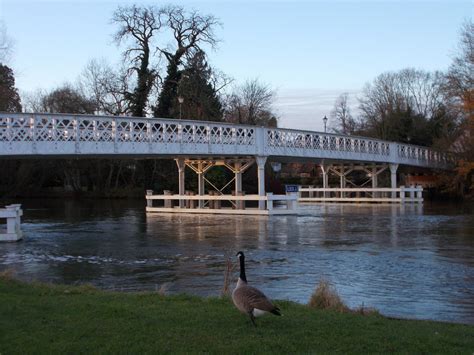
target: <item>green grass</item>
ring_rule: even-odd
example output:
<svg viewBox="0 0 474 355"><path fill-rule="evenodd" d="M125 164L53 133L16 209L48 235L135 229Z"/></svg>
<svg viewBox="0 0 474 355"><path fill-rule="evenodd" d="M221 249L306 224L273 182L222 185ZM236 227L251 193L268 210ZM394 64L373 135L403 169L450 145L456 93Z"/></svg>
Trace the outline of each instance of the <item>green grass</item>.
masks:
<svg viewBox="0 0 474 355"><path fill-rule="evenodd" d="M12 280L0 278L0 354L29 353L135 353L287 353L375 353L397 352L408 353L474 353L474 326L425 321L399 320L389 319L376 314L364 316L357 314L317 310L291 302L277 302L282 310L284 317L268 316L257 319L258 327L254 328L247 317L241 314L234 308L229 299L203 298L188 296L162 296L156 293L139 293L131 294L101 291L85 286L74 287L39 284L27 284Z"/></svg>

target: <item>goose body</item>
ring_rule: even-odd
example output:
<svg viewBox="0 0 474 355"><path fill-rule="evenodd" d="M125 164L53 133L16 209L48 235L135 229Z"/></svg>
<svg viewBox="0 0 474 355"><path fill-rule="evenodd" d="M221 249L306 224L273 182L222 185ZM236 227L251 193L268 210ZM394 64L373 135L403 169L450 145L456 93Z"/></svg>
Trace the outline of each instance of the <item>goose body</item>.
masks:
<svg viewBox="0 0 474 355"><path fill-rule="evenodd" d="M248 285L245 272L245 255L240 251L237 255L239 257L240 265L240 275L235 288L232 294L232 299L234 304L239 311L248 315L255 326L255 317L268 313L280 316L281 314L279 308L272 303L265 295L265 294L256 288Z"/></svg>

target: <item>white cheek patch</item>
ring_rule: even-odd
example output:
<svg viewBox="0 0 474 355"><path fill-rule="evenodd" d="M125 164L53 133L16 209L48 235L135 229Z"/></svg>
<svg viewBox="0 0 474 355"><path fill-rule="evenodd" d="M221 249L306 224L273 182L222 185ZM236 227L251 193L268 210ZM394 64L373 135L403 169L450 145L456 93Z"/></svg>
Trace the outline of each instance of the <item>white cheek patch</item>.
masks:
<svg viewBox="0 0 474 355"><path fill-rule="evenodd" d="M268 312L259 309L255 309L254 307L253 311L253 315L256 317L261 316L267 313Z"/></svg>

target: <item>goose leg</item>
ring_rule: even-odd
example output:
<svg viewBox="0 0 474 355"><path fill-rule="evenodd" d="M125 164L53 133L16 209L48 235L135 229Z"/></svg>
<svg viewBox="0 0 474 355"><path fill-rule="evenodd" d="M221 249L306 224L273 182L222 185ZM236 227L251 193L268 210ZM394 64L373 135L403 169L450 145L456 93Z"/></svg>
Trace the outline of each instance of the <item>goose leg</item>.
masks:
<svg viewBox="0 0 474 355"><path fill-rule="evenodd" d="M255 321L255 318L253 314L253 310L248 313L251 320L254 326L257 327L257 325Z"/></svg>

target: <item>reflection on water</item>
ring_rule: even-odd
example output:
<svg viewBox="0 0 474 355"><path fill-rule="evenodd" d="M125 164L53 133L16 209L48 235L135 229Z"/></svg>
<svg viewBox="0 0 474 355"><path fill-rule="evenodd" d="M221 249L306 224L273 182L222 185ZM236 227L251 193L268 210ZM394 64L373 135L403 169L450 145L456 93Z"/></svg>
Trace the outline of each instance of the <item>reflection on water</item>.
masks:
<svg viewBox="0 0 474 355"><path fill-rule="evenodd" d="M374 205L303 205L299 216L250 217L232 216L145 214L142 201L88 201L28 200L23 202L25 210L23 229L27 239L19 243L0 244L0 269L13 268L20 278L65 283L88 282L106 289L131 290L153 290L168 282L170 292L186 292L201 295L217 295L222 286L225 254L243 250L247 253L249 281L256 284L274 298L306 302L318 281L323 277L333 282L346 302L353 307L362 305L374 307L386 315L435 319L474 323L474 222L472 210L460 210L459 206L435 205L416 206Z"/></svg>

